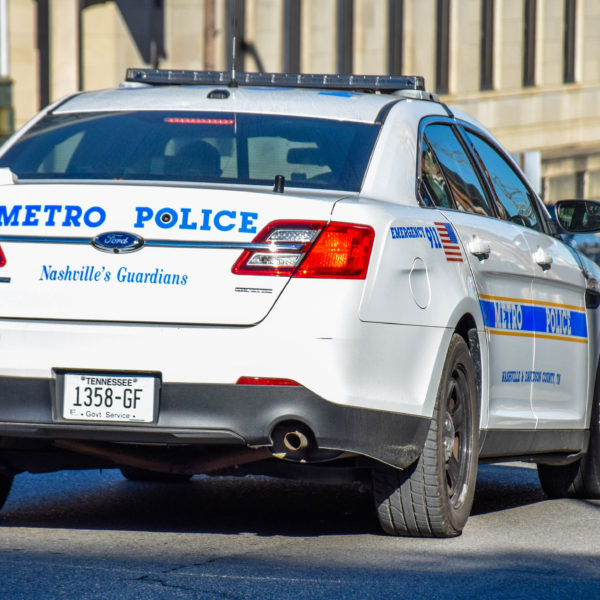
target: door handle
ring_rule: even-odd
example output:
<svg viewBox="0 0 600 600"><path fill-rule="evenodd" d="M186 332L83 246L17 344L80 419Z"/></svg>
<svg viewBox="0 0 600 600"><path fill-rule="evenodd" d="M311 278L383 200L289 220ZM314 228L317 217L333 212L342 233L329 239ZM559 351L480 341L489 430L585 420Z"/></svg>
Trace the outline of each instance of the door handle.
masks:
<svg viewBox="0 0 600 600"><path fill-rule="evenodd" d="M535 262L545 270L550 269L552 264L553 260L552 256L547 253L542 247L539 247L533 255Z"/></svg>
<svg viewBox="0 0 600 600"><path fill-rule="evenodd" d="M488 242L481 240L478 236L473 236L472 240L469 242L468 247L470 253L481 259L486 259L489 257L491 250L490 245Z"/></svg>

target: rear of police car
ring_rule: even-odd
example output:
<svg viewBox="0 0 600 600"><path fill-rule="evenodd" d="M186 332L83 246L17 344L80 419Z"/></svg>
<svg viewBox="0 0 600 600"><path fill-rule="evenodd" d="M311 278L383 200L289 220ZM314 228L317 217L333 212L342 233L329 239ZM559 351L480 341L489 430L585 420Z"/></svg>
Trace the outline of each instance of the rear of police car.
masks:
<svg viewBox="0 0 600 600"><path fill-rule="evenodd" d="M248 463L258 473L345 460L356 469L371 459L402 467L415 460L427 430L428 418L396 414L355 395L356 381L365 379L360 366L378 343L375 327L359 320L358 311L372 256L377 248L376 225L359 218L336 220L336 202L358 198L386 112L395 100L379 95L325 88L313 90L228 85L198 79L185 86L156 72L131 71L129 83L116 90L75 95L46 109L3 147L0 157L0 407L1 465L6 477L24 470L117 466L168 475L219 472Z"/></svg>

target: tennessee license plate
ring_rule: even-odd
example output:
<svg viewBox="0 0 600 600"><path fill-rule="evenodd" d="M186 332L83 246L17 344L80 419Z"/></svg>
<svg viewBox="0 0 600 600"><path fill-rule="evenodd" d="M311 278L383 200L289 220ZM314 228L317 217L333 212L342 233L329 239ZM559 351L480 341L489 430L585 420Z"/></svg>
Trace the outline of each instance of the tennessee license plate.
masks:
<svg viewBox="0 0 600 600"><path fill-rule="evenodd" d="M121 423L136 422L154 422L156 403L156 378L151 376L84 374L64 374L63 413L63 418L69 420L115 422Z"/></svg>

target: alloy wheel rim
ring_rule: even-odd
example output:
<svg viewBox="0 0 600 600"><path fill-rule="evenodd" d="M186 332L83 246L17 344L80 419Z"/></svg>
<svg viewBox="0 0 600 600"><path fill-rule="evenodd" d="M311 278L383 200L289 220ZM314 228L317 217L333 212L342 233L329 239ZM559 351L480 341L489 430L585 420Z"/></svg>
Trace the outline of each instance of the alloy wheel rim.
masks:
<svg viewBox="0 0 600 600"><path fill-rule="evenodd" d="M466 408L470 393L467 376L461 365L457 365L452 373L446 393L445 413L442 436L445 466L445 476L449 501L453 507L457 509L463 504L466 493L467 480L472 454L470 418L469 412Z"/></svg>

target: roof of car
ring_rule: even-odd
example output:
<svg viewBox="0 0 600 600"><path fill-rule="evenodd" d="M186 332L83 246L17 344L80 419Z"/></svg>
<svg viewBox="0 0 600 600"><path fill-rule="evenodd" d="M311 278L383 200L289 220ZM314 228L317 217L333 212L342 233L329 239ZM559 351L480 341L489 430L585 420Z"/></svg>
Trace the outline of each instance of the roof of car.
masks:
<svg viewBox="0 0 600 600"><path fill-rule="evenodd" d="M426 91L423 78L416 76L385 76L255 73L233 72L203 71L180 71L153 69L129 69L124 83L117 89L77 94L53 109L53 113L102 111L156 110L234 112L293 115L375 123L391 104L405 98L436 100L435 96Z"/></svg>
<svg viewBox="0 0 600 600"><path fill-rule="evenodd" d="M105 111L156 110L235 112L291 115L367 122L374 123L383 108L400 99L391 95L360 93L349 91L315 89L245 87L229 88L222 86L182 86L155 86L137 85L133 87L126 86L115 89L77 94L53 110L54 113ZM216 89L227 89L230 95L226 98L210 98L209 94Z"/></svg>

